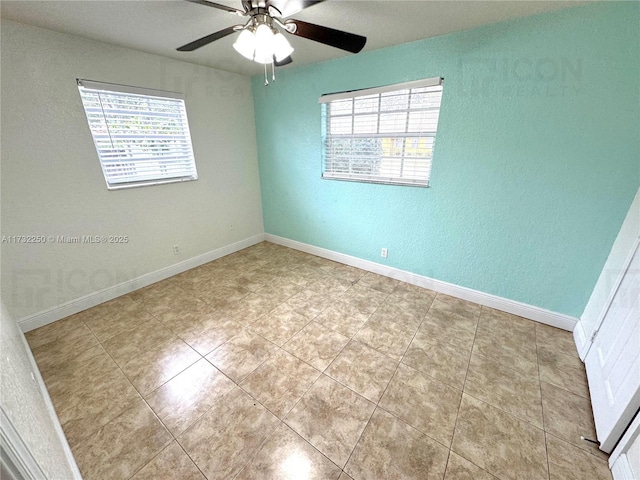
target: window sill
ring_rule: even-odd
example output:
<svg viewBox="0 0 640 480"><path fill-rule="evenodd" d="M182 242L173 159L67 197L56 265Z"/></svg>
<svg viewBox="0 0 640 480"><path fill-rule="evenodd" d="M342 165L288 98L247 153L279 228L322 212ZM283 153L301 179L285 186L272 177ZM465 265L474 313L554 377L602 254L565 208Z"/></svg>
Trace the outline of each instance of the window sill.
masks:
<svg viewBox="0 0 640 480"><path fill-rule="evenodd" d="M321 176L323 180L333 180L364 183L371 183L387 185L403 186L412 187L429 188L428 183L422 183L419 181L414 181L401 179L397 179L390 177L374 177L362 175L346 174L337 174L325 173Z"/></svg>

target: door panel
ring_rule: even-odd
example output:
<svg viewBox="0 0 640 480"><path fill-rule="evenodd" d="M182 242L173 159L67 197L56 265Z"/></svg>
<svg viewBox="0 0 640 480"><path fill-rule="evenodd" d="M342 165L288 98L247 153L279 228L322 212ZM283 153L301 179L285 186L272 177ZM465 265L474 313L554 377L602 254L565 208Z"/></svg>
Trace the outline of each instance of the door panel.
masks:
<svg viewBox="0 0 640 480"><path fill-rule="evenodd" d="M613 245L605 264L579 322L574 331L574 336L580 357L584 362L592 344L592 336L602 323L604 312L611 300L612 296L619 284L628 264L635 245L640 235L640 188L639 188L631 205Z"/></svg>
<svg viewBox="0 0 640 480"><path fill-rule="evenodd" d="M635 252L622 280L611 302L599 331L585 360L598 439L601 443L602 450L610 452L637 411L640 406L640 252L636 241Z"/></svg>

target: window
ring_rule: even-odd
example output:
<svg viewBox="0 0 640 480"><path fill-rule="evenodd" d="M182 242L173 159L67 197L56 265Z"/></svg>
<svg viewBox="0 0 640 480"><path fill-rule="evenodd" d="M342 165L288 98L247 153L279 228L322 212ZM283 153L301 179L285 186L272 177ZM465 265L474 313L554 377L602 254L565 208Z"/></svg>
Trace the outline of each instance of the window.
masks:
<svg viewBox="0 0 640 480"><path fill-rule="evenodd" d="M115 189L182 181L197 180L197 175L183 94L78 79L78 87L108 189Z"/></svg>
<svg viewBox="0 0 640 480"><path fill-rule="evenodd" d="M357 181L422 186L428 186L443 88L441 77L369 89L323 95L319 101L322 105L323 125L323 178Z"/></svg>

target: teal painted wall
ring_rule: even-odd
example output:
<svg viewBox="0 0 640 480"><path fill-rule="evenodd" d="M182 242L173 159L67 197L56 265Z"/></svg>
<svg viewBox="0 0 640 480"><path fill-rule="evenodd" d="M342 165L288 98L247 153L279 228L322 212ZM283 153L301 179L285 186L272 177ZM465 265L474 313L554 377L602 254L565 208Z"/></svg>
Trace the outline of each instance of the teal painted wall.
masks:
<svg viewBox="0 0 640 480"><path fill-rule="evenodd" d="M607 2L541 15L342 58L318 64L281 70L275 83L265 89L260 76L252 78L265 231L270 233L569 315L580 317L640 182L640 5L636 2ZM320 106L317 102L321 94L388 84L443 75L444 91L430 189L321 180ZM389 258L380 258L380 247L389 248Z"/></svg>

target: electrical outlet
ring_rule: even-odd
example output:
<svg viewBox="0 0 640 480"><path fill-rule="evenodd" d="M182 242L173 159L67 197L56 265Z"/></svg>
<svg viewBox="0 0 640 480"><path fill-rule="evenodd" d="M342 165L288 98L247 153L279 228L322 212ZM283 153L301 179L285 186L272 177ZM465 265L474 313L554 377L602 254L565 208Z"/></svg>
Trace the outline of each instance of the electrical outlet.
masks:
<svg viewBox="0 0 640 480"><path fill-rule="evenodd" d="M174 255L179 255L180 253L180 249L178 245L174 245L173 247L173 251Z"/></svg>
<svg viewBox="0 0 640 480"><path fill-rule="evenodd" d="M386 258L388 257L388 249L386 248L382 248L381 251L381 257Z"/></svg>

